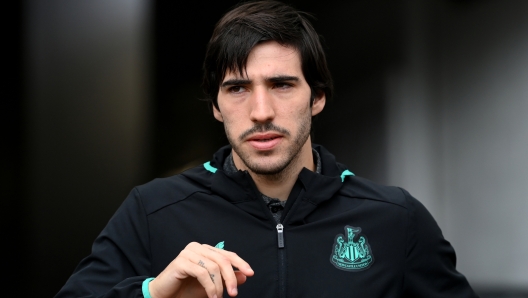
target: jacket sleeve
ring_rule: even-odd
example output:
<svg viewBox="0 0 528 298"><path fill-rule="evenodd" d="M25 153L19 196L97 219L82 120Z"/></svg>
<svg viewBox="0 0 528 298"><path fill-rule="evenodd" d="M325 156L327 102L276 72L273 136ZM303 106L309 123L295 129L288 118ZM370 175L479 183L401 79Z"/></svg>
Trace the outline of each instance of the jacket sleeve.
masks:
<svg viewBox="0 0 528 298"><path fill-rule="evenodd" d="M457 298L478 297L472 289L464 275L463 275L456 270L456 257L454 249L449 242L445 240L439 227L433 217L423 205L406 191L402 189L409 207L409 224L407 240L406 261L404 279L404 292L403 297Z"/></svg>
<svg viewBox="0 0 528 298"><path fill-rule="evenodd" d="M134 297L143 298L141 286L144 280L150 276L150 257L148 225L147 217L137 190L134 189L109 221L107 225L93 243L91 254L82 260L61 290L55 297Z"/></svg>

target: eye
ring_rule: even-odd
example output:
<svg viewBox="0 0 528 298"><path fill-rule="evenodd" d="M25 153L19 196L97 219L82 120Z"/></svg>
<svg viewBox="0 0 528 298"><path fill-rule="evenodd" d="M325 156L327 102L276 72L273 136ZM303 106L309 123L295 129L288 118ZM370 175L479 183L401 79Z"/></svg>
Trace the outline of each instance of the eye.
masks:
<svg viewBox="0 0 528 298"><path fill-rule="evenodd" d="M280 83L276 83L274 86L275 89L284 90L286 90L293 87L293 85L289 83L281 82Z"/></svg>
<svg viewBox="0 0 528 298"><path fill-rule="evenodd" d="M242 86L231 86L230 88L229 86L228 92L236 94L242 93L246 91L246 90L247 89Z"/></svg>

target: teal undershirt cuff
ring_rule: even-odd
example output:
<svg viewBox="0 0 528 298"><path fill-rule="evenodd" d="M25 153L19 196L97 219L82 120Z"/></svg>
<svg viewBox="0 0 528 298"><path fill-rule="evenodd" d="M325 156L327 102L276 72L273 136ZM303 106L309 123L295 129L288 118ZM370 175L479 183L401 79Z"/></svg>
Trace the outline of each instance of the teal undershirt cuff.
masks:
<svg viewBox="0 0 528 298"><path fill-rule="evenodd" d="M149 291L149 283L155 278L148 278L146 279L145 279L142 285L142 291L144 298L152 298Z"/></svg>

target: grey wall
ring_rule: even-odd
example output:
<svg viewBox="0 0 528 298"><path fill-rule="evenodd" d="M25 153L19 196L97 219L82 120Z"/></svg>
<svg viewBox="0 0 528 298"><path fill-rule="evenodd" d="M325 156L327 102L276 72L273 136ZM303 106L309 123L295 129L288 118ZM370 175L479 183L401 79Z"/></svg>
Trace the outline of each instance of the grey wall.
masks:
<svg viewBox="0 0 528 298"><path fill-rule="evenodd" d="M76 264L90 249L93 240L133 186L144 181L148 162L149 92L148 32L149 2L140 0L104 1L74 1L55 0L51 1L28 1L25 6L26 34L26 99L28 163L27 183L28 243L31 253L29 257L33 276L37 277L32 282L33 294L58 292L57 285L43 277L55 275L62 285L74 268L69 264Z"/></svg>
<svg viewBox="0 0 528 298"><path fill-rule="evenodd" d="M436 217L446 237L454 245L458 258L458 267L477 288L508 287L528 288L528 175L528 1L490 1L474 2L465 6L455 6L448 2L424 4L420 1L408 1L408 23L406 49L407 64L389 72L387 77L389 145L387 149L389 174L389 183L404 186L422 201ZM415 7L421 7L422 12L418 13Z"/></svg>

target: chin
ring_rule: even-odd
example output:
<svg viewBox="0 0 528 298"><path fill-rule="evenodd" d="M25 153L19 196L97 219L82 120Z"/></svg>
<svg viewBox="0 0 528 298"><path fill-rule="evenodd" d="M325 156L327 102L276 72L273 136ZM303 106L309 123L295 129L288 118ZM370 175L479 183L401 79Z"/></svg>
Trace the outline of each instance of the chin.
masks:
<svg viewBox="0 0 528 298"><path fill-rule="evenodd" d="M250 168L251 171L256 174L266 176L274 176L280 174L283 170L283 168L254 168L252 169Z"/></svg>
<svg viewBox="0 0 528 298"><path fill-rule="evenodd" d="M249 170L256 174L263 175L276 175L281 173L287 168L290 163L288 160L278 161L272 161L263 163L255 162L248 160L249 161L244 161Z"/></svg>

